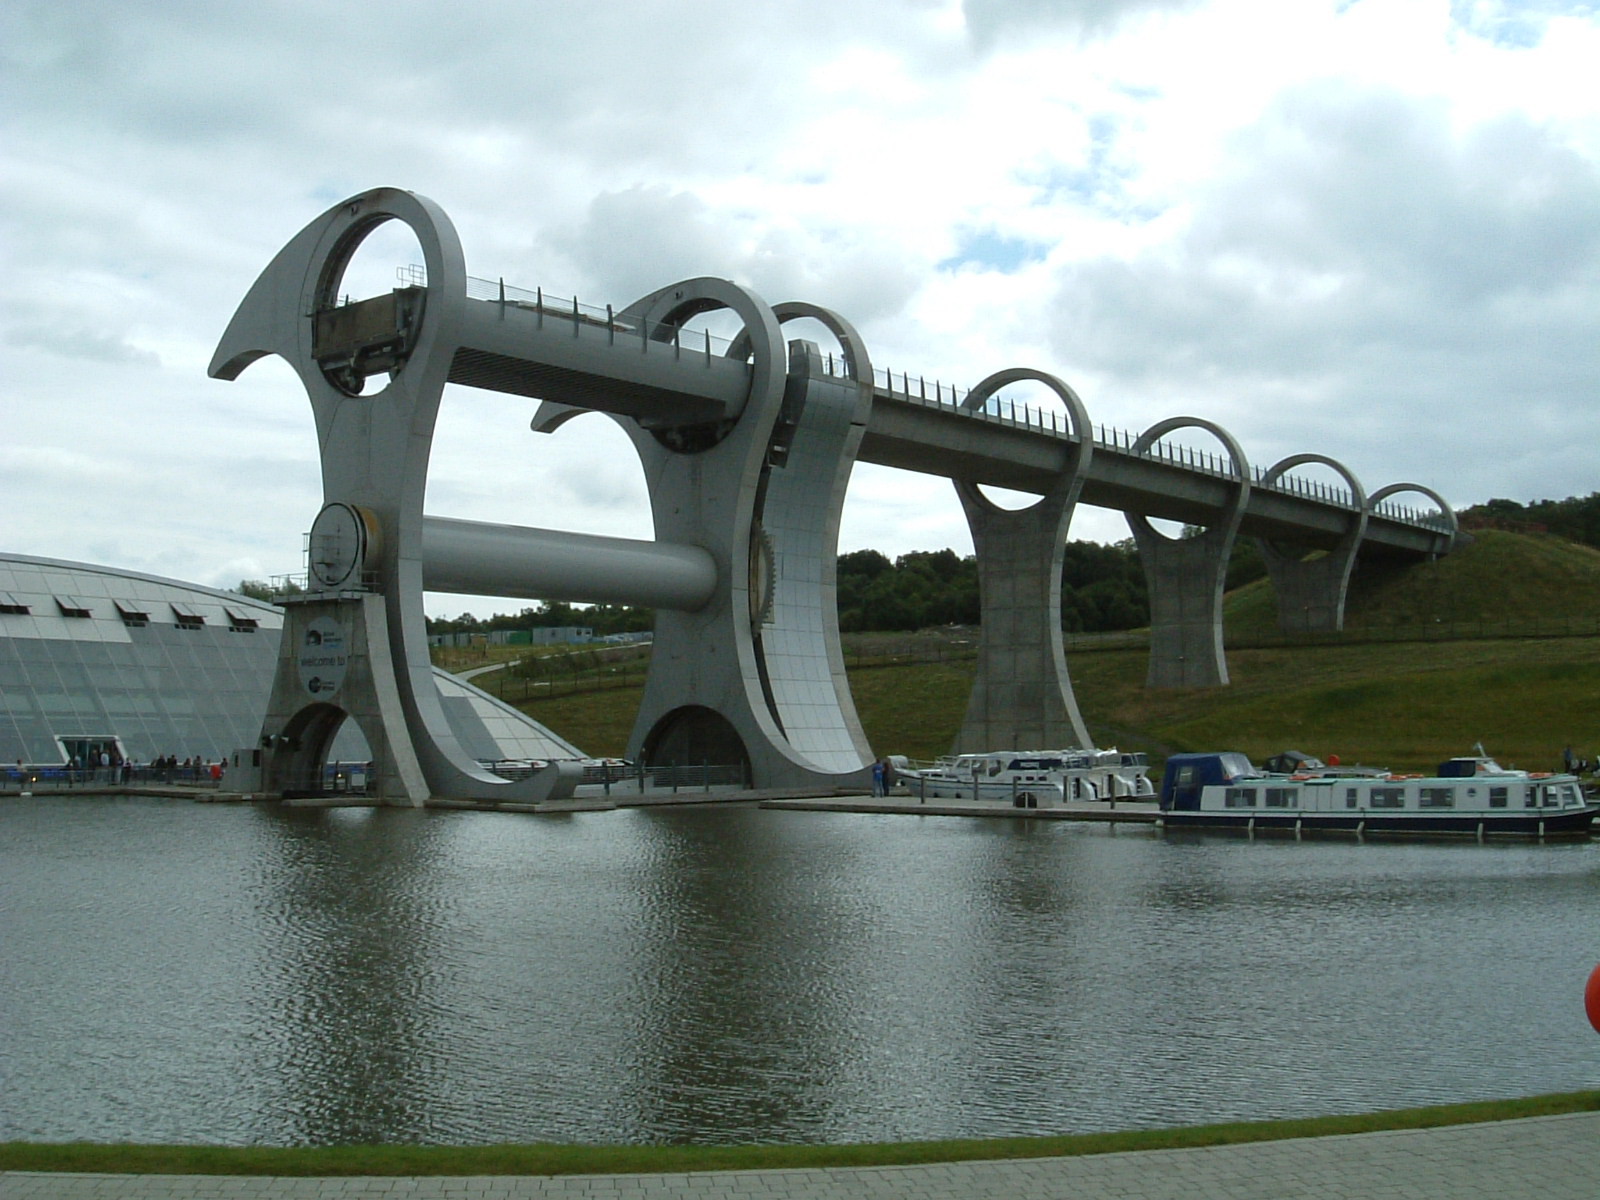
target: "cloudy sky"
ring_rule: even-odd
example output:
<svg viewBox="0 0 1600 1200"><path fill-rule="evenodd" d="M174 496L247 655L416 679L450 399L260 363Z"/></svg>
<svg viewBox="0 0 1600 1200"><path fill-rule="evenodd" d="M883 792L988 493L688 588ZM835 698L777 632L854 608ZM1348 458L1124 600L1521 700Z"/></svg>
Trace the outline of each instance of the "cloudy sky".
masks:
<svg viewBox="0 0 1600 1200"><path fill-rule="evenodd" d="M204 373L227 318L272 255L313 217L347 195L385 184L431 196L456 222L472 274L619 307L671 281L710 274L747 284L769 301L808 300L840 311L864 334L876 364L965 386L1009 365L1048 369L1075 386L1096 422L1137 431L1173 414L1201 416L1229 427L1258 466L1310 449L1343 459L1371 490L1400 479L1432 485L1454 503L1587 495L1600 487L1600 3L1545 0L754 0L332 4L293 0L7 0L0 26L0 550L96 562L220 586L303 569L301 537L321 504L310 407L285 365L268 359L229 385ZM605 417L583 417L552 436L528 432L528 401L453 388L443 407L427 499L432 514L648 538L649 508L632 448ZM971 549L949 482L858 466L847 502L842 550ZM1072 535L1110 541L1127 535L1120 515L1082 508ZM431 615L519 606L430 596Z"/></svg>

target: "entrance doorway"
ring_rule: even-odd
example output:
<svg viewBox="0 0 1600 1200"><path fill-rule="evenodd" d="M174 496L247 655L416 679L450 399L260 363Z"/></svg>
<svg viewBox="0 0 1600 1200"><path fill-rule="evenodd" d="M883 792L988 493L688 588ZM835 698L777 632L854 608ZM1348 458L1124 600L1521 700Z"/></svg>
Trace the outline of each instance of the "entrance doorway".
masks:
<svg viewBox="0 0 1600 1200"><path fill-rule="evenodd" d="M56 735L55 740L61 750L63 763L70 764L75 762L87 778L101 777L112 780L126 758L120 738L113 734L80 734L76 735Z"/></svg>

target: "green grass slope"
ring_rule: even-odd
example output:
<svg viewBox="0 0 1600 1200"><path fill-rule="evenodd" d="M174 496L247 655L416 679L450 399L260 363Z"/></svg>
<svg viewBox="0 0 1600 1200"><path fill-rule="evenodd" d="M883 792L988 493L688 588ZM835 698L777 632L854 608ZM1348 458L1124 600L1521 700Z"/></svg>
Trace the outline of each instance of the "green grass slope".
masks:
<svg viewBox="0 0 1600 1200"><path fill-rule="evenodd" d="M1600 551L1550 535L1485 530L1475 534L1473 542L1439 560L1398 570L1358 567L1352 578L1346 609L1346 628L1351 631L1462 625L1462 632L1521 632L1537 625L1554 629L1561 622L1600 633ZM1269 580L1261 579L1228 595L1225 605L1227 636L1240 640L1276 634L1276 602Z"/></svg>
<svg viewBox="0 0 1600 1200"><path fill-rule="evenodd" d="M1359 615L1383 614L1384 623L1474 634L1502 629L1589 627L1600 624L1600 553L1552 538L1490 531L1459 553L1400 576L1368 578L1353 597L1350 637L1331 644L1229 648L1230 687L1150 690L1143 686L1148 659L1143 649L1074 651L1068 659L1075 695L1096 742L1147 751L1158 759L1180 750L1235 749L1259 759L1288 748L1401 770L1431 770L1443 757L1469 752L1477 741L1503 761L1536 770L1558 767L1564 745L1589 758L1600 758L1600 636L1439 638L1423 641L1363 641ZM961 724L971 683L972 659L852 668L850 686L874 751L928 759L947 752ZM538 701L526 711L594 754L623 754L640 692L632 688ZM1263 636L1276 633L1269 588L1258 582L1230 597L1227 615L1229 640L1248 634L1254 620Z"/></svg>

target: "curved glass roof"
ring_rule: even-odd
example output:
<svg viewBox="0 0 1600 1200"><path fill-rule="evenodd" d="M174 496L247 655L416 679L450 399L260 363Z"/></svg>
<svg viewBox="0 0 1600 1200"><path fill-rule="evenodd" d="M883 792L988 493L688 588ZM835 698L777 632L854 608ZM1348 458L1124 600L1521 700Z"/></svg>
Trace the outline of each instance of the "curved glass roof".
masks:
<svg viewBox="0 0 1600 1200"><path fill-rule="evenodd" d="M283 624L281 608L227 591L122 569L21 555L0 554L0 763L57 764L103 751L144 764L157 757L226 759L257 745L272 683ZM437 669L435 675L449 720L469 753L485 761L584 757L578 749L513 708ZM333 756L350 762L366 758L365 744L352 722L340 734Z"/></svg>

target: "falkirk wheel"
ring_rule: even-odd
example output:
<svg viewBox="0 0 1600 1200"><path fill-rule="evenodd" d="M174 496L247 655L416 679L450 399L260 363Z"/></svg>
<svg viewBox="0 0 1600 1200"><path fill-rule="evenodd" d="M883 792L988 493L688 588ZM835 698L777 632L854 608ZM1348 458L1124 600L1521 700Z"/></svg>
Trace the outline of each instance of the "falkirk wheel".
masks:
<svg viewBox="0 0 1600 1200"><path fill-rule="evenodd" d="M872 755L850 699L838 637L834 586L838 517L871 398L871 370L860 340L845 320L808 304L769 306L744 288L716 279L692 279L658 291L602 320L548 313L543 305L469 300L463 254L451 222L431 200L400 190L378 189L339 204L308 225L280 251L245 297L215 352L209 373L230 380L259 357L276 353L292 366L312 403L325 497L309 534L309 587L286 613L284 642L262 738L264 787L315 776L340 725L353 719L369 742L378 794L414 804L436 795L494 801L539 801L571 791L576 764L553 763L526 779L503 779L470 757L433 682L424 621L423 590L650 605L659 612L651 672L630 754L648 762L739 763L756 786L863 784ZM422 508L433 432L446 382L541 398L547 429L578 407L611 412L631 431L645 467L656 521L656 541L634 541L431 517ZM391 219L408 224L421 246L428 283L355 304L338 304L344 271L366 236ZM722 356L684 345L683 323L714 308L729 310L745 324L738 341ZM811 344L784 345L782 324L799 316L816 317L837 334L846 372L830 375Z"/></svg>
<svg viewBox="0 0 1600 1200"><path fill-rule="evenodd" d="M457 232L438 205L409 191L383 188L356 195L315 218L276 255L243 299L216 348L209 374L231 380L263 355L279 355L297 374L315 415L324 498L307 537L308 588L287 604L282 648L262 733L262 787L276 791L319 775L338 729L353 720L371 747L372 790L390 802L421 804L433 797L530 803L570 794L582 767L555 761L521 778L505 778L475 759L434 681L424 621L424 591L649 606L657 615L652 663L627 754L646 765L737 764L755 788L863 787L873 758L850 695L838 631L835 586L839 518L856 459L944 474L954 481L978 551L983 637L959 749L1089 744L1067 674L1059 626L1061 546L1076 502L1100 503L1129 512L1152 585L1152 686L1226 683L1221 654L1219 573L1237 531L1264 538L1275 583L1336 629L1355 548L1371 543L1406 556L1447 552L1456 530L1444 500L1420 485L1396 484L1364 497L1348 472L1323 455L1297 455L1255 480L1228 434L1194 417L1162 422L1137 440L1095 433L1078 396L1053 376L1018 368L992 374L958 404L931 403L910 381L879 387L863 340L842 316L806 302L767 303L746 288L712 277L675 282L619 309L592 310L468 277ZM653 540L612 538L425 514L423 504L436 418L449 382L537 400L531 428L548 433L579 412L604 411L620 424L639 454L653 510ZM366 238L391 220L409 227L421 249L426 279L356 303L342 303L344 274ZM1225 471L1162 449L1163 434L1185 424L1213 431L1230 449ZM998 388L1026 379L1055 394L1068 419L1002 412ZM1330 498L1290 485L1289 470L1313 460L1345 473L1353 491ZM1194 545L1166 544L1140 512L1216 526ZM1444 519L1415 520L1375 507L1399 490L1436 500ZM1018 487L1042 498L1021 513L995 508L977 488ZM738 335L718 346L687 323L713 311L738 321ZM784 325L803 318L837 345L785 339Z"/></svg>

